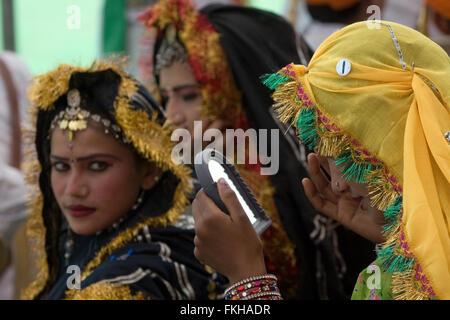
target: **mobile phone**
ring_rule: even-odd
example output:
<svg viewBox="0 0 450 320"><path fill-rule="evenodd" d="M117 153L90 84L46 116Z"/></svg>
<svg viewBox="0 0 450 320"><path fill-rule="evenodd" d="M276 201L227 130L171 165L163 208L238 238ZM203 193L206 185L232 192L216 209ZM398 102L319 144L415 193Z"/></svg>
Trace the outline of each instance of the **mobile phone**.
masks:
<svg viewBox="0 0 450 320"><path fill-rule="evenodd" d="M253 226L255 230L259 235L263 232L270 226L272 222L256 199L251 191L248 187L235 167L228 159L219 152L213 149L207 148L195 156L194 166L197 177L205 192L225 214L230 214L222 201L218 193L217 182L220 178L224 178L230 187L235 193L242 207Z"/></svg>

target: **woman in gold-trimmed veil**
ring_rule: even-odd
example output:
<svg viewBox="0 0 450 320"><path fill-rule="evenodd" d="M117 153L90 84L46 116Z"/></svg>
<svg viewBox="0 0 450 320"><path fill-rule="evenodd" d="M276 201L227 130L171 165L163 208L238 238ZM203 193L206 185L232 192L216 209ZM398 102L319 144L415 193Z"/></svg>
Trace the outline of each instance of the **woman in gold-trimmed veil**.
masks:
<svg viewBox="0 0 450 320"><path fill-rule="evenodd" d="M220 291L220 277L206 270L193 256L193 237L192 218L185 211L188 201L187 195L191 190L190 169L172 162L170 137L163 113L146 89L123 71L124 61L97 61L89 68L60 65L57 69L36 77L30 91L30 98L33 104L33 130L27 132L28 149L27 156L27 180L31 187L29 205L28 233L35 238L40 271L35 281L22 296L27 299L206 299L215 297L216 289Z"/></svg>

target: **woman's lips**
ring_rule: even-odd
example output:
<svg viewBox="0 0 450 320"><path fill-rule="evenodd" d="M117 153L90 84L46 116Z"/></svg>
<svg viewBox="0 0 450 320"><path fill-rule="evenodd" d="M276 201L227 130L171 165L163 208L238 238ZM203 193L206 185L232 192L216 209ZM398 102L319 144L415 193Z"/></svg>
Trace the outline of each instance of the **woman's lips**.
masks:
<svg viewBox="0 0 450 320"><path fill-rule="evenodd" d="M87 216L95 212L96 209L95 208L87 207L80 205L73 205L66 208L68 209L71 216L76 217L82 217Z"/></svg>

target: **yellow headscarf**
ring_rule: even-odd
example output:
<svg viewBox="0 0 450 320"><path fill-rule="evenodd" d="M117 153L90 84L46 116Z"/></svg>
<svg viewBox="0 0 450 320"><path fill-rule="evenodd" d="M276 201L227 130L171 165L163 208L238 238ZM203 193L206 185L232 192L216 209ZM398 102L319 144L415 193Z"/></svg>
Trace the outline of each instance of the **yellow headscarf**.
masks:
<svg viewBox="0 0 450 320"><path fill-rule="evenodd" d="M450 129L450 60L447 54L436 44L418 32L402 25L385 21L376 21L372 23L361 22L350 25L333 34L319 46L307 67L299 65L288 65L279 72L265 79L265 84L275 90L273 97L281 120L294 123L299 130L301 140L322 155L335 157L338 163L344 163L344 175L350 179L369 184L372 204L384 212L386 220L385 235L387 240L379 254L384 266L392 275L392 289L395 299L450 299L450 147L448 133Z"/></svg>

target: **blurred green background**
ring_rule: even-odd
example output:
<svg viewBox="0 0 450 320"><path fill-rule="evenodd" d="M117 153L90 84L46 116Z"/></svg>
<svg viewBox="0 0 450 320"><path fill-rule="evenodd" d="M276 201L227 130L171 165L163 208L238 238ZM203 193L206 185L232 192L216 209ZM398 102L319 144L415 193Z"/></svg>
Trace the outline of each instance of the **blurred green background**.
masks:
<svg viewBox="0 0 450 320"><path fill-rule="evenodd" d="M89 65L96 59L111 53L120 52L132 56L132 61L136 61L138 53L135 47L139 40L140 27L135 21L137 14L155 1L149 0L18 0L10 0L8 4L12 5L12 11L4 10L4 0L0 0L0 25L2 29L0 33L0 50L9 49L5 44L5 26L4 22L13 24L14 34L14 51L19 54L28 66L32 74L42 73L54 68L60 63ZM279 13L283 12L285 0L250 0L246 4ZM136 65L132 73L138 73ZM6 11L6 18L2 13ZM12 12L12 17L8 14Z"/></svg>
<svg viewBox="0 0 450 320"><path fill-rule="evenodd" d="M102 46L102 28L104 0L13 0L13 8L15 51L24 59L33 74L45 72L57 66L59 62L80 64L88 64L101 54ZM3 45L3 31L2 34L2 47Z"/></svg>

